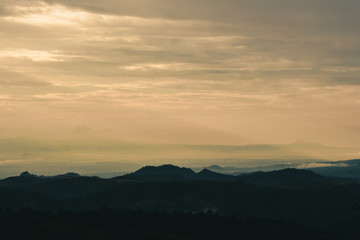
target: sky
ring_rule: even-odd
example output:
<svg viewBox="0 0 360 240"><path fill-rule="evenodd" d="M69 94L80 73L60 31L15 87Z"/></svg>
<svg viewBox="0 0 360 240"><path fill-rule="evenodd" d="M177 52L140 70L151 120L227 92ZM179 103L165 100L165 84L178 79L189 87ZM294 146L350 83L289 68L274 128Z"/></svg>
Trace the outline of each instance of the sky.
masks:
<svg viewBox="0 0 360 240"><path fill-rule="evenodd" d="M301 139L331 146L358 147L360 142L360 0L304 0L300 1L282 0L136 0L44 0L0 0L0 138L24 137L50 139L115 139L123 141L152 143L237 145L252 144L289 144Z"/></svg>

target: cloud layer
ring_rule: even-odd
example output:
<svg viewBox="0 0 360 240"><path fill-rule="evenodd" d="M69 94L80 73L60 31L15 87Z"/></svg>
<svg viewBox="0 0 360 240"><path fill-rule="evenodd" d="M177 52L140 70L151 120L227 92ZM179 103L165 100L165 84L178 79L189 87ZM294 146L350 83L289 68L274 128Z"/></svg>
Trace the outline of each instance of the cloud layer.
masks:
<svg viewBox="0 0 360 240"><path fill-rule="evenodd" d="M358 27L360 3L354 0L338 1L323 0L294 2L282 0L271 1L207 0L190 1L186 0L82 1L58 0L36 1L6 0L0 2L0 110L1 114L0 123L4 130L0 132L4 136L30 135L45 136L70 136L70 130L82 126L88 126L94 136L111 137L135 141L183 143L214 143L218 144L277 143L292 142L299 138L332 145L355 146L360 142L360 125L357 120L360 116L360 31Z"/></svg>

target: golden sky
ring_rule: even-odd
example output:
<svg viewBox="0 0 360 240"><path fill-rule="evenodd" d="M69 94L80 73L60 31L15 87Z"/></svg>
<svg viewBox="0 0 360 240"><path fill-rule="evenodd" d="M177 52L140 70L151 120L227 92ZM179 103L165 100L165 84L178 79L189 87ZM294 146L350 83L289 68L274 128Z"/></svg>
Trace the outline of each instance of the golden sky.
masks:
<svg viewBox="0 0 360 240"><path fill-rule="evenodd" d="M231 144L290 143L300 139L328 145L356 147L360 141L360 0L304 0L300 1L280 0L141 0L122 1L118 0L0 0L0 138L20 136L42 138L114 138L125 141L158 143L207 144Z"/></svg>

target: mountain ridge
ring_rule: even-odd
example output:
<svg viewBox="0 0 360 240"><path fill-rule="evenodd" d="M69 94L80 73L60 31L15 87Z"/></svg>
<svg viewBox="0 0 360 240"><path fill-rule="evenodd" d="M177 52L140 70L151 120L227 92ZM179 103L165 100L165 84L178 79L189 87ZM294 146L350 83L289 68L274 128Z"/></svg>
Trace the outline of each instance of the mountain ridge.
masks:
<svg viewBox="0 0 360 240"><path fill-rule="evenodd" d="M360 216L360 184L318 175L309 170L289 169L265 173L261 172L243 175L239 177L216 173L206 170L196 173L192 171L174 166L156 167L152 166L137 172L137 176L130 177L125 175L114 179L106 179L82 176L68 178L32 176L18 176L0 180L0 206L4 209L18 210L28 208L45 211L56 211L60 209L74 211L92 211L104 207L118 211L144 211L148 212L157 211L161 212L202 213L209 211L220 215L247 218L255 216L294 222L311 227L315 227L328 232L358 236L360 232L358 227ZM190 174L191 178L185 178L177 173ZM171 173L164 171L171 169ZM340 225L342 228L333 228Z"/></svg>

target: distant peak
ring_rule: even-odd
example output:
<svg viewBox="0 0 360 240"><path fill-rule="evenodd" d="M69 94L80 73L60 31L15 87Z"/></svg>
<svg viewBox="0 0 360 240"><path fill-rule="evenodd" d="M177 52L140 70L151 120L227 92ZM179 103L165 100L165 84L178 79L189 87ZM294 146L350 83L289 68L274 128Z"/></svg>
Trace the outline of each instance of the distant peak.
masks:
<svg viewBox="0 0 360 240"><path fill-rule="evenodd" d="M165 165L157 166L147 166L140 169L133 173L131 174L134 175L139 175L166 174L173 174L190 175L195 174L195 172L189 168L180 167L169 164Z"/></svg>
<svg viewBox="0 0 360 240"><path fill-rule="evenodd" d="M232 176L219 173L212 171L208 169L204 169L198 173L196 177L197 177L197 180L217 181L233 181L234 179L234 177Z"/></svg>
<svg viewBox="0 0 360 240"><path fill-rule="evenodd" d="M202 170L197 174L213 173L216 173L208 169L204 169Z"/></svg>
<svg viewBox="0 0 360 240"><path fill-rule="evenodd" d="M206 167L206 169L217 170L224 170L224 168L218 165L212 165L208 167Z"/></svg>
<svg viewBox="0 0 360 240"><path fill-rule="evenodd" d="M81 175L77 173L72 172L68 172L68 173L57 175L54 177L63 178L71 178L80 177Z"/></svg>
<svg viewBox="0 0 360 240"><path fill-rule="evenodd" d="M302 146L313 146L311 147L318 146L325 146L321 144L320 144L307 141L303 140L299 139L301 140L298 140L291 144L289 145Z"/></svg>
<svg viewBox="0 0 360 240"><path fill-rule="evenodd" d="M188 170L192 171L192 170L188 168L180 167L174 165L168 164L164 165L158 166L146 166L140 169L141 170L149 169L168 170Z"/></svg>
<svg viewBox="0 0 360 240"><path fill-rule="evenodd" d="M314 144L308 141L306 141L302 139L298 139L298 140L293 143L293 144L297 145L300 144L298 145L305 144Z"/></svg>
<svg viewBox="0 0 360 240"><path fill-rule="evenodd" d="M322 178L324 177L310 170L303 169L289 168L284 168L286 169L277 170L263 173L263 174L272 175L279 175L295 177L301 176L302 177L311 177Z"/></svg>
<svg viewBox="0 0 360 240"><path fill-rule="evenodd" d="M28 171L24 171L26 172L22 172L20 175L20 177L37 177L37 175L29 173Z"/></svg>

